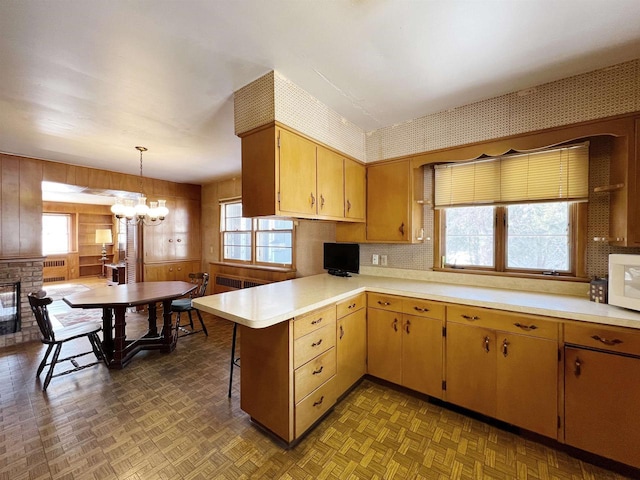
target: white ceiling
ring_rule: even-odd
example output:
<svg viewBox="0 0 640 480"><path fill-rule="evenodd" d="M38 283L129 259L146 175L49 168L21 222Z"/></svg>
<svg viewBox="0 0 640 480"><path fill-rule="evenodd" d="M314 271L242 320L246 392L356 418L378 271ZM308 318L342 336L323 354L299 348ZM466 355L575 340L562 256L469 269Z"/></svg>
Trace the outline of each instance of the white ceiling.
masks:
<svg viewBox="0 0 640 480"><path fill-rule="evenodd" d="M640 57L640 0L631 0L239 0L0 0L0 152L9 153L135 174L139 173L139 157L134 145L144 145L150 150L144 154L144 176L182 182L203 183L240 174L240 142L233 132L233 91L274 69L366 131Z"/></svg>

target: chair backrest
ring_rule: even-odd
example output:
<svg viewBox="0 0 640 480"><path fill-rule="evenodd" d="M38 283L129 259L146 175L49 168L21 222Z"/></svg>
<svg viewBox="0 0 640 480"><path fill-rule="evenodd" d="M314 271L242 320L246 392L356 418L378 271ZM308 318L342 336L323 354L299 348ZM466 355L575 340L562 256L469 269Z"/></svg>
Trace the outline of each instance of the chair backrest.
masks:
<svg viewBox="0 0 640 480"><path fill-rule="evenodd" d="M191 298L195 298L204 296L206 292L209 280L209 273L199 272L197 273L189 273L189 276L191 283L195 283L199 286L191 293Z"/></svg>
<svg viewBox="0 0 640 480"><path fill-rule="evenodd" d="M36 319L44 341L55 341L55 336L48 312L47 306L53 302L51 298L46 296L46 292L43 290L31 293L28 296L29 303L32 311Z"/></svg>

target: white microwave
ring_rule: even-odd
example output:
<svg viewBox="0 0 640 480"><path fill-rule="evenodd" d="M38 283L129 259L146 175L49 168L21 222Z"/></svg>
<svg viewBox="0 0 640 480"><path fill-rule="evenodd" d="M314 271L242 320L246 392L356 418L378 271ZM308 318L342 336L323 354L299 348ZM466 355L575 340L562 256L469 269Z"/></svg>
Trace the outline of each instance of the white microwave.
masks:
<svg viewBox="0 0 640 480"><path fill-rule="evenodd" d="M609 304L640 311L640 255L628 254L609 254L608 302Z"/></svg>

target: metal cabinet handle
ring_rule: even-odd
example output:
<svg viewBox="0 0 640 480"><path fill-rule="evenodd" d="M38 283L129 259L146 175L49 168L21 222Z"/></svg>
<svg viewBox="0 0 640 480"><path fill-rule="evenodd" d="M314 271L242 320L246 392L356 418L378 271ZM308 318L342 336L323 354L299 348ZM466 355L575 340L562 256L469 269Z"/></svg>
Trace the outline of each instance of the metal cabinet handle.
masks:
<svg viewBox="0 0 640 480"><path fill-rule="evenodd" d="M323 317L321 317L312 321L311 322L312 326L313 325L320 323L322 321Z"/></svg>
<svg viewBox="0 0 640 480"><path fill-rule="evenodd" d="M517 322L513 324L513 325L526 331L534 330L538 328L535 324L529 325L519 324L521 323Z"/></svg>
<svg viewBox="0 0 640 480"><path fill-rule="evenodd" d="M320 368L316 370L315 369L312 373L312 375L316 375L322 373L323 369L323 366L320 366Z"/></svg>
<svg viewBox="0 0 640 480"><path fill-rule="evenodd" d="M416 306L414 306L414 310L421 312L427 312L430 310L427 308L423 308Z"/></svg>
<svg viewBox="0 0 640 480"><path fill-rule="evenodd" d="M405 330L407 334L410 334L410 324L411 326L410 320L407 320L405 326Z"/></svg>
<svg viewBox="0 0 640 480"><path fill-rule="evenodd" d="M356 303L352 303L354 304L350 304L348 307L348 309L351 309L356 307Z"/></svg>
<svg viewBox="0 0 640 480"><path fill-rule="evenodd" d="M490 351L490 339L487 335L484 339L484 348L485 352L489 353Z"/></svg>
<svg viewBox="0 0 640 480"><path fill-rule="evenodd" d="M311 206L314 206L316 201L315 197L312 191L311 194Z"/></svg>
<svg viewBox="0 0 640 480"><path fill-rule="evenodd" d="M390 302L386 302L386 301L384 302L379 300L377 303L380 305L384 306L388 306L391 305Z"/></svg>
<svg viewBox="0 0 640 480"><path fill-rule="evenodd" d="M401 224L398 230L399 230L399 231L404 238L405 232L405 225L406 224L402 223Z"/></svg>
<svg viewBox="0 0 640 480"><path fill-rule="evenodd" d="M325 203L325 199L323 195L321 193L320 198L320 207L323 208Z"/></svg>
<svg viewBox="0 0 640 480"><path fill-rule="evenodd" d="M467 320L472 321L476 321L480 319L480 317L478 316L461 315L461 317Z"/></svg>
<svg viewBox="0 0 640 480"><path fill-rule="evenodd" d="M621 340L617 339L609 340L605 338L601 337L597 335L593 335L591 338L604 344L610 346L614 346L623 343Z"/></svg>
<svg viewBox="0 0 640 480"><path fill-rule="evenodd" d="M398 318L394 319L393 326L394 331L398 332L398 319L396 319Z"/></svg>
<svg viewBox="0 0 640 480"><path fill-rule="evenodd" d="M575 368L574 373L576 376L580 376L581 374L581 369L582 363L579 358L576 357L575 364L574 362Z"/></svg>
<svg viewBox="0 0 640 480"><path fill-rule="evenodd" d="M339 338L342 339L344 335L344 329L342 325L340 325L340 333Z"/></svg>
<svg viewBox="0 0 640 480"><path fill-rule="evenodd" d="M509 343L506 338L503 340L502 347L502 352L504 357L507 357L508 353L508 347Z"/></svg>
<svg viewBox="0 0 640 480"><path fill-rule="evenodd" d="M322 404L324 399L324 396L322 396L319 400L313 403L313 407L318 406Z"/></svg>
<svg viewBox="0 0 640 480"><path fill-rule="evenodd" d="M321 345L322 341L322 339L321 339L316 342L312 343L312 345L310 346L315 347Z"/></svg>
<svg viewBox="0 0 640 480"><path fill-rule="evenodd" d="M351 208L351 204L349 200L347 199L346 203L347 211L348 212L349 212Z"/></svg>

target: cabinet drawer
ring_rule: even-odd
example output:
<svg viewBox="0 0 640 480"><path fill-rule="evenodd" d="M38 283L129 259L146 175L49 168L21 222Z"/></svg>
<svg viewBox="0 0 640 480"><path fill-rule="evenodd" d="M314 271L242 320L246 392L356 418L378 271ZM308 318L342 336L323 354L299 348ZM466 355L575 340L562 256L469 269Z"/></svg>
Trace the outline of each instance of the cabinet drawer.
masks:
<svg viewBox="0 0 640 480"><path fill-rule="evenodd" d="M366 305L366 295L367 294L363 293L343 301L336 304L336 312L337 318L341 318L349 314L359 310Z"/></svg>
<svg viewBox="0 0 640 480"><path fill-rule="evenodd" d="M640 356L640 330L636 330L617 328L587 324L580 324L572 322L566 322L564 328L564 339L565 343L580 345L607 351L623 353Z"/></svg>
<svg viewBox="0 0 640 480"><path fill-rule="evenodd" d="M445 305L440 303L426 300L408 298L404 298L402 302L403 313L411 315L427 317L441 320L445 318Z"/></svg>
<svg viewBox="0 0 640 480"><path fill-rule="evenodd" d="M334 383L335 377L332 377L327 381L297 404L295 408L295 436L296 438L303 434L308 428L334 405L336 401L336 395Z"/></svg>
<svg viewBox="0 0 640 480"><path fill-rule="evenodd" d="M330 378L336 374L336 349L332 348L313 359L295 370L294 376L295 380L295 402L297 403Z"/></svg>
<svg viewBox="0 0 640 480"><path fill-rule="evenodd" d="M367 293L367 303L368 307L391 311L402 312L402 297L395 296L391 295L386 295L374 293Z"/></svg>
<svg viewBox="0 0 640 480"><path fill-rule="evenodd" d="M447 306L446 311L447 322L461 323L471 325L475 325L511 333L524 334L533 337L550 339L554 340L558 340L559 323L553 320L533 315L529 315L489 309L458 305L453 306Z"/></svg>
<svg viewBox="0 0 640 480"><path fill-rule="evenodd" d="M314 331L332 322L335 324L336 314L336 309L335 305L322 309L316 310L307 314L294 318L294 339L297 339Z"/></svg>
<svg viewBox="0 0 640 480"><path fill-rule="evenodd" d="M335 319L317 330L295 340L294 343L294 368L298 368L304 364L332 347L335 347L336 333Z"/></svg>

